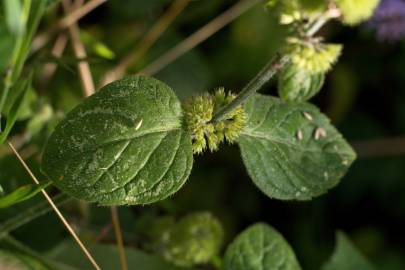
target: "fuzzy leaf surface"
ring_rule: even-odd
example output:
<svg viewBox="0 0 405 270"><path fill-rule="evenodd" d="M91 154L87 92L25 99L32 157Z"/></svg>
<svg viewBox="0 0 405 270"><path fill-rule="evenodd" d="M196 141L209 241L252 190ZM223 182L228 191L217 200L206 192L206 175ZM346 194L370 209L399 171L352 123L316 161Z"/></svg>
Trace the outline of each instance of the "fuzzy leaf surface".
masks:
<svg viewBox="0 0 405 270"><path fill-rule="evenodd" d="M268 225L259 223L250 227L243 232L231 243L226 252L223 265L222 270L260 270L264 269L279 270L300 270L301 268L290 245L286 241L277 231Z"/></svg>
<svg viewBox="0 0 405 270"><path fill-rule="evenodd" d="M242 158L250 176L259 189L271 198L286 200L307 200L325 193L337 184L347 171L356 156L352 149L342 136L330 123L329 119L325 116L313 105L306 103L286 103L277 98L260 95L255 95L246 102L245 109L248 118L247 125L238 140L241 150Z"/></svg>
<svg viewBox="0 0 405 270"><path fill-rule="evenodd" d="M42 170L54 183L58 187L72 196L80 199L105 205L145 204L161 200L176 192L184 184L190 173L193 161L190 136L181 128L181 105L174 93L167 85L153 78L135 76L120 80L106 86L72 110L58 126L50 138L45 149L43 157Z"/></svg>
<svg viewBox="0 0 405 270"><path fill-rule="evenodd" d="M279 75L278 82L278 89L279 95L283 100L288 101L294 101L299 102L306 101L310 99L318 93L322 87L324 83L325 75L324 73L319 73L311 74L302 69L300 69L290 65L282 69Z"/></svg>

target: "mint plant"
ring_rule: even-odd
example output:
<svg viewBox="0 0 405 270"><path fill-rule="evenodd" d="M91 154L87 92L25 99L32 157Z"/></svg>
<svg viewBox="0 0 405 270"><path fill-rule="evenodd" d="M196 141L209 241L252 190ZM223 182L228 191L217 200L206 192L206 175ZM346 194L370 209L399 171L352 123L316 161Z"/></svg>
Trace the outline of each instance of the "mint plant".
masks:
<svg viewBox="0 0 405 270"><path fill-rule="evenodd" d="M0 96L1 128L0 143L7 143L36 184L20 186L0 198L0 208L6 208L31 199L41 191L95 269L114 269L108 262L101 268L97 263L104 256L116 256L111 249L96 245L92 250L88 250L58 209L58 205L75 198L71 204L85 214L90 202L100 206L112 206L112 224L117 238L121 269L134 269L140 261L145 263L138 269L207 269L240 270L277 269L301 270L300 262L291 246L277 230L263 222L252 225L240 234L222 251L227 234L219 218L206 211L189 213L181 218L170 215L158 218L155 213L147 213L150 204L161 205L165 209L171 209L167 199L175 197L193 173L193 167L200 166L195 157L211 152L222 151L224 144L236 145L240 150L240 157L254 185L270 199L294 201L308 201L324 194L339 184L356 158L356 154L350 145L332 124L328 117L309 101L321 91L327 77L344 52L344 45L330 42L318 33L329 21L336 20L346 26L355 26L370 18L378 4L379 0L268 0L263 2L267 13L275 18L287 33L282 48L243 89L232 91L225 86L210 92L205 92L182 101L168 84L151 76L130 75L111 82L83 100L59 120L46 100L39 113L30 119L28 126L34 136L44 130L46 137L39 166L46 180L38 181L9 137L32 91L35 70L24 62L34 49L33 36L46 9L59 1L22 0L14 1L3 0L1 7L1 22L12 37L11 56L5 60ZM49 210L45 205L34 206L0 225L0 237L5 239L0 248L0 269L15 266L19 269L81 269L82 265L63 260L60 251L54 251L44 258L21 244L8 234L12 231ZM140 244L139 251L125 250L115 206L130 206L143 205L139 219L144 222L140 240L148 239L148 244ZM337 248L322 270L374 269L343 233L337 233ZM98 54L110 60L115 53L86 32L81 39L99 48ZM276 79L278 97L258 93L271 79ZM181 1L175 2L164 19L168 20L187 5ZM52 185L61 191L55 203L44 189ZM66 19L64 27L68 27L73 43L77 24ZM94 84L92 80L81 73L84 87ZM75 7L65 0L63 6L65 11ZM90 59L75 59L81 72L80 64ZM126 254L133 254L134 265L126 265L132 261ZM159 255L154 257L144 251Z"/></svg>
<svg viewBox="0 0 405 270"><path fill-rule="evenodd" d="M244 163L255 184L269 197L288 200L307 200L323 194L336 185L355 159L354 152L338 132L330 124L328 119L313 107L303 102L317 93L321 88L325 74L337 60L342 50L342 45L322 43L322 37L314 37L315 30L328 20L347 10L346 2L321 3L314 14L306 10L305 4L299 2L288 4L271 1L268 6L278 5L281 22L292 24L291 36L287 38L286 48L247 85L238 96L221 90L193 98L185 103L182 110L180 102L169 87L163 83L147 77L129 77L109 84L74 109L58 126L49 140L44 152L42 170L57 186L74 197L104 205L131 205L151 203L164 199L178 191L188 178L193 164L192 153L198 154L207 149L214 152L222 141L239 143ZM280 70L279 87L281 95L287 102L255 94L269 79ZM353 21L356 15L360 21L365 15L361 13L352 15L343 14L343 18ZM291 20L285 20L287 16L292 16Z"/></svg>

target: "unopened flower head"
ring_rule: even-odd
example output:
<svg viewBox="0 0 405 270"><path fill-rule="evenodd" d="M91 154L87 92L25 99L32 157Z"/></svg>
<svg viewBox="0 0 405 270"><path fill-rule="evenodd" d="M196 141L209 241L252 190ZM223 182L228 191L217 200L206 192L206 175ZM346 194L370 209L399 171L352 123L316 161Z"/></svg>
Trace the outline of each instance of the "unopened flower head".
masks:
<svg viewBox="0 0 405 270"><path fill-rule="evenodd" d="M267 7L275 11L279 14L279 20L280 24L284 24L285 25L293 23L301 20L310 18L321 12L326 9L326 2L323 0L269 0L267 3Z"/></svg>
<svg viewBox="0 0 405 270"><path fill-rule="evenodd" d="M342 19L345 24L351 25L355 25L360 23L368 19L372 16L374 11L379 4L380 0L335 0L336 5L340 10L342 14Z"/></svg>
<svg viewBox="0 0 405 270"><path fill-rule="evenodd" d="M214 123L211 123L212 118L217 111L231 102L236 97L231 93L225 93L224 89L220 88L213 94L204 94L200 96L194 97L187 101L184 105L184 109L187 129L191 133L193 140L193 152L198 154L201 153L208 148L212 152L217 150L220 143L221 143L225 140L232 144L237 139L246 122L246 116L242 106L239 106L231 112L226 115L225 119Z"/></svg>
<svg viewBox="0 0 405 270"><path fill-rule="evenodd" d="M342 45L338 44L324 44L291 44L289 49L291 57L292 64L293 64L311 74L327 72L337 60L341 53L342 49Z"/></svg>

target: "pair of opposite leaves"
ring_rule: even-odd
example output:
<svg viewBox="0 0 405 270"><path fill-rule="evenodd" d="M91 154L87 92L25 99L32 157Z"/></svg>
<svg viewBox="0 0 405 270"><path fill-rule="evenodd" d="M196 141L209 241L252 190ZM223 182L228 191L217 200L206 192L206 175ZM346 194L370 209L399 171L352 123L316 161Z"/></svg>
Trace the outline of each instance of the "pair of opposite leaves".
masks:
<svg viewBox="0 0 405 270"><path fill-rule="evenodd" d="M153 78L138 76L133 76L111 83L73 109L57 127L45 147L42 164L42 171L58 187L72 196L80 199L105 205L128 205L152 203L164 199L179 190L189 177L193 163L193 157L190 134L182 126L182 110L180 102L174 93L167 85ZM325 192L337 184L355 158L354 152L325 116L321 114L317 108L307 103L286 103L276 98L255 94L244 105L248 120L238 140L243 160L251 177L258 188L270 197L287 200L308 200Z"/></svg>

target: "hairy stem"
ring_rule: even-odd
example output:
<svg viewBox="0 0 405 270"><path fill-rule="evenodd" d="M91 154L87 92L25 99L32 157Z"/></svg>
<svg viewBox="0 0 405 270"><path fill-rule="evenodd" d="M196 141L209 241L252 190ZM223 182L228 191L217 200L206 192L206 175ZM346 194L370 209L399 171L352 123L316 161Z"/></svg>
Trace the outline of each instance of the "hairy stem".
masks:
<svg viewBox="0 0 405 270"><path fill-rule="evenodd" d="M289 61L289 57L285 55L278 54L248 83L234 100L229 104L218 111L214 116L211 122L216 122L220 121L224 119L228 113L232 112L235 108L244 103L251 95L255 93L266 83Z"/></svg>
<svg viewBox="0 0 405 270"><path fill-rule="evenodd" d="M215 114L211 122L216 122L220 121L224 119L228 113L232 112L235 108L243 104L249 97L255 93L276 74L285 65L289 62L289 55L277 54L242 90L234 100L229 104L222 108L217 112ZM340 16L340 14L335 6L330 6L328 10L313 23L306 32L306 36L311 37L317 33L330 19L336 18Z"/></svg>

